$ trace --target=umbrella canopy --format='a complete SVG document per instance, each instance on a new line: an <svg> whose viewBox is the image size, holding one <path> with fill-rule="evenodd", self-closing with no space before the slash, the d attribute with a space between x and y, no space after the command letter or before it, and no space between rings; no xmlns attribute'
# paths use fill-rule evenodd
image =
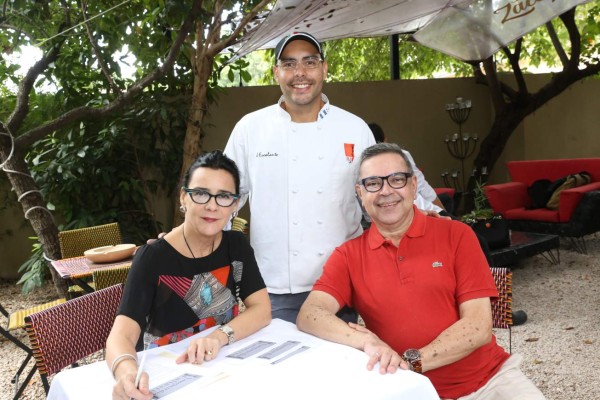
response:
<svg viewBox="0 0 600 400"><path fill-rule="evenodd" d="M424 45L466 61L486 59L501 48L571 8L590 0L563 0L559 1L541 0L364 0L357 1L339 0L278 0L271 11L264 18L260 18L249 26L242 45L236 53L236 58L258 49L273 48L281 37L294 31L307 31L322 41L352 37L364 37L387 36L398 33L412 33L414 38Z"/></svg>

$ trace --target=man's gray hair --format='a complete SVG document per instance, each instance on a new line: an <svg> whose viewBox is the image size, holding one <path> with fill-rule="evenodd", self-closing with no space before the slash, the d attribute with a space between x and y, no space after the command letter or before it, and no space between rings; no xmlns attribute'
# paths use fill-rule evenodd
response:
<svg viewBox="0 0 600 400"><path fill-rule="evenodd" d="M414 172L413 168L406 154L403 150L398 144L392 143L377 143L367 148L362 152L359 165L359 169L361 168L363 163L367 160L378 155L382 154L391 153L400 155L403 159L406 165L408 170L403 172L415 173Z"/></svg>

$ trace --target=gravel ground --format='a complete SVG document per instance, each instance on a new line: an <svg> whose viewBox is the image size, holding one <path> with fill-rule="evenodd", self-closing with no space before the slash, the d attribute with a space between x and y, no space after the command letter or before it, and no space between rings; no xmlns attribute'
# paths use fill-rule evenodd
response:
<svg viewBox="0 0 600 400"><path fill-rule="evenodd" d="M522 309L527 312L529 319L524 325L512 328L512 352L524 355L522 369L536 384L549 400L589 400L598 398L600 387L598 376L600 365L600 290L598 283L600 276L600 233L587 237L588 255L573 252L568 242L561 242L561 265L553 266L542 256L532 257L513 267L514 310ZM14 281L0 281L0 302L8 311L49 301L57 297L53 287L49 285L27 296L21 295ZM0 336L0 399L10 399L13 388L10 380L25 355L10 342ZM37 372L21 399L43 399L45 395ZM496 334L501 345L508 349L508 330L498 330ZM21 332L13 332L27 344L27 337ZM3 317L1 323L7 325Z"/></svg>

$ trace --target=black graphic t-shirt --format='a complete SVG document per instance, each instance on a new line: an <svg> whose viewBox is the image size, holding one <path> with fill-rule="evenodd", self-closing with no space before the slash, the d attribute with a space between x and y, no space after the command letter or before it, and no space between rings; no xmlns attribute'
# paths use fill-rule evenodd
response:
<svg viewBox="0 0 600 400"><path fill-rule="evenodd" d="M162 239L150 245L143 246L136 252L119 309L119 314L133 318L139 325L143 333L135 349L150 348L180 341L198 332L216 325L227 323L238 314L237 297L243 299L266 287L261 276L251 247L243 234L235 231L224 231L222 240L218 248L211 254L205 257L196 259L185 257L178 252L166 241ZM240 291L236 297L236 288Z"/></svg>

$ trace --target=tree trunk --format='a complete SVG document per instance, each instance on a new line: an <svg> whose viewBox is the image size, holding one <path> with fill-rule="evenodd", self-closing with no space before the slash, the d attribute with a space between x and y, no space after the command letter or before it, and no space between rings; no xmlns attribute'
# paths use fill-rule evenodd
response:
<svg viewBox="0 0 600 400"><path fill-rule="evenodd" d="M199 58L194 68L194 74L193 91L186 130L184 144L182 165L180 173L180 179L182 179L189 168L198 157L202 151L202 137L203 139L202 126L203 120L206 114L208 105L207 97L208 91L208 84L214 60L211 56ZM174 200L175 208L174 212L173 225L176 226L182 223L183 217L179 210L179 189L174 195Z"/></svg>
<svg viewBox="0 0 600 400"><path fill-rule="evenodd" d="M60 259L61 257L57 226L51 214L47 209L43 198L35 182L32 177L24 160L25 155L19 147L14 146L14 151L7 161L12 146L10 138L2 134L0 137L0 155L2 162L6 161L4 169L6 173L14 191L22 206L25 217L28 219L40 242L45 255L52 259ZM53 268L49 268L54 283L60 296L66 296L67 292L67 287L66 283ZM3 128L1 133L5 133Z"/></svg>

